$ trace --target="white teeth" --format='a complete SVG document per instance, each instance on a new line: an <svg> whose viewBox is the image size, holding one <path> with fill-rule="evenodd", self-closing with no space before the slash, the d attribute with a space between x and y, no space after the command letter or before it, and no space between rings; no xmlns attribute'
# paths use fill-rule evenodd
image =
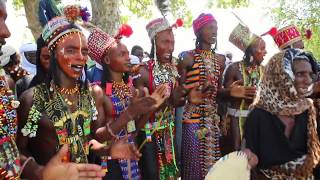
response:
<svg viewBox="0 0 320 180"><path fill-rule="evenodd" d="M83 68L83 66L79 65L72 65L72 69L78 72L81 72Z"/></svg>

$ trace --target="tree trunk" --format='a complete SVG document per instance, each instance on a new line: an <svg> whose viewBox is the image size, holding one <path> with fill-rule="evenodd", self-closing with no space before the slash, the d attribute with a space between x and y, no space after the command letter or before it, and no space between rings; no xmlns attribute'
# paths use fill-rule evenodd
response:
<svg viewBox="0 0 320 180"><path fill-rule="evenodd" d="M92 9L92 20L93 24L94 24L106 32L111 35L115 35L118 31L118 30L120 23L120 11L119 7L120 5L120 1L118 0L89 0L91 1Z"/></svg>
<svg viewBox="0 0 320 180"><path fill-rule="evenodd" d="M24 7L28 24L28 28L30 29L32 33L34 38L37 39L40 35L42 33L42 29L41 25L39 21L38 14L39 4L39 0L23 0Z"/></svg>

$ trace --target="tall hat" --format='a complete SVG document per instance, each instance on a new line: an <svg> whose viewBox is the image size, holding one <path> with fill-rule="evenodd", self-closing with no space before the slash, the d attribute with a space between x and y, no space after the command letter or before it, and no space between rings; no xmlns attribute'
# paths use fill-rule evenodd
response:
<svg viewBox="0 0 320 180"><path fill-rule="evenodd" d="M193 21L192 25L193 25L194 34L197 35L197 34L200 30L202 27L211 22L217 21L216 20L213 15L208 13L209 14L202 13Z"/></svg>
<svg viewBox="0 0 320 180"><path fill-rule="evenodd" d="M0 57L0 67L3 67L7 65L10 61L10 56L14 55L16 52L16 50L11 46L7 45L7 46L2 47L3 54Z"/></svg>
<svg viewBox="0 0 320 180"><path fill-rule="evenodd" d="M123 36L129 37L133 32L131 27L129 25L125 24L119 28L118 34L114 37L110 36L110 35L98 28L95 28L90 34L88 40L89 56L97 62L101 64L101 62L107 51L112 47L116 45Z"/></svg>
<svg viewBox="0 0 320 180"><path fill-rule="evenodd" d="M251 32L248 27L240 23L233 29L229 37L229 41L237 47L244 52L246 51L246 50L256 38L260 37L259 36Z"/></svg>
<svg viewBox="0 0 320 180"><path fill-rule="evenodd" d="M273 37L274 40L277 45L280 49L284 49L284 48L289 46L296 42L301 41L302 39L301 35L296 26L292 25L289 25L277 31L277 32Z"/></svg>
<svg viewBox="0 0 320 180"><path fill-rule="evenodd" d="M171 25L170 24L168 20L166 18L162 17L163 18L158 18L151 21L146 25L146 29L148 33L150 39L153 40L157 33L158 33L165 30L170 29L174 27L176 28L179 27L183 26L183 22L182 19L177 19L175 23Z"/></svg>
<svg viewBox="0 0 320 180"><path fill-rule="evenodd" d="M160 32L171 28L171 27L167 19L165 18L158 18L153 20L147 24L146 29L148 33L150 39L153 40L156 35L156 34Z"/></svg>
<svg viewBox="0 0 320 180"><path fill-rule="evenodd" d="M100 63L104 56L106 51L116 44L116 39L111 36L100 29L98 27L91 32L89 36L88 41L89 56L97 62Z"/></svg>

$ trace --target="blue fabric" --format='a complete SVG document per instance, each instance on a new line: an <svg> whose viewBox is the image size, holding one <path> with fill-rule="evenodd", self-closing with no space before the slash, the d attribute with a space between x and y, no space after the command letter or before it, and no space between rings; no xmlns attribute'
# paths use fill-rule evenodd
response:
<svg viewBox="0 0 320 180"><path fill-rule="evenodd" d="M60 15L55 12L54 11L53 7L50 6L52 6L50 2L50 0L40 0L39 3L39 7L38 14L39 20L43 28L47 23L47 22L51 20L54 17L59 16L57 15Z"/></svg>
<svg viewBox="0 0 320 180"><path fill-rule="evenodd" d="M87 70L87 77L90 83L97 82L101 82L102 77L103 73L103 70L100 69L95 66L92 67Z"/></svg>

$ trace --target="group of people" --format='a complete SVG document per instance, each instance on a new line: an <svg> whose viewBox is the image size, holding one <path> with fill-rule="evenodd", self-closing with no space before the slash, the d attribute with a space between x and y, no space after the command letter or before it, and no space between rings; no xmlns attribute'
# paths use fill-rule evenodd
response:
<svg viewBox="0 0 320 180"><path fill-rule="evenodd" d="M122 29L114 36L107 33L97 27L91 25L89 38L84 35L81 19L81 6L66 6L63 16L54 17L44 26L42 34L37 40L36 63L36 73L19 96L19 102L15 97L16 86L12 76L5 66L12 56L6 56L5 39L11 35L5 23L7 15L4 0L0 0L0 44L2 51L0 57L1 72L0 81L0 136L0 179L84 179L93 178L116 179L159 179L163 180L180 178L193 180L205 178L209 170L224 155L234 151L244 151L251 169L252 179L268 178L273 179L305 179L320 178L317 168L320 158L320 145L317 126L318 114L317 96L320 91L319 86L316 82L319 69L315 59L310 52L304 51L302 37L295 26L289 26L279 30L276 34L272 34L280 50L270 60L265 67L260 66L266 54L266 44L261 36L252 33L247 26L240 24L231 32L229 40L244 53L243 60L226 66L226 56L216 53L218 23L213 15L203 13L193 20L193 28L196 40L194 49L183 52L178 60L172 57L175 43L173 30L181 25L180 20L171 25L165 17L154 19L145 26L152 46L149 56L150 60L145 63L141 63L144 53L142 49L136 48L131 52L140 58L138 66L131 65L127 46L120 39L133 33ZM87 69L87 62L89 58L95 61L95 66ZM180 136L181 144L176 142ZM28 75L26 71L22 78Z"/></svg>

